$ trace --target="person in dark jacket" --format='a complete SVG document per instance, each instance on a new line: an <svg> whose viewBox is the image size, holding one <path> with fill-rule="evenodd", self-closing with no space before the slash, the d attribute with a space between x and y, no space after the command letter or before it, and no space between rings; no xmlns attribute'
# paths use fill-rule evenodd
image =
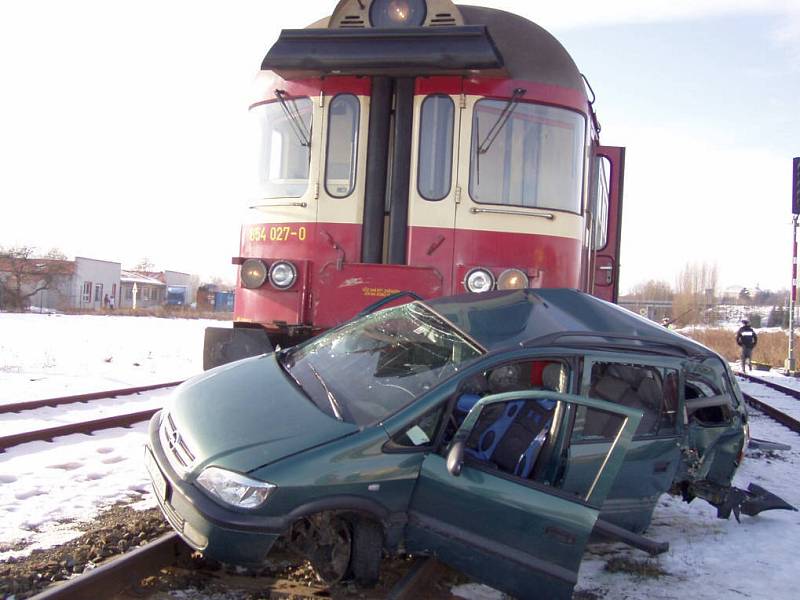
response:
<svg viewBox="0 0 800 600"><path fill-rule="evenodd" d="M746 367L749 362L751 372L752 370L752 352L756 345L758 340L756 332L750 327L748 319L742 319L742 327L739 328L736 334L736 342L741 348L741 358L742 372L746 371Z"/></svg>

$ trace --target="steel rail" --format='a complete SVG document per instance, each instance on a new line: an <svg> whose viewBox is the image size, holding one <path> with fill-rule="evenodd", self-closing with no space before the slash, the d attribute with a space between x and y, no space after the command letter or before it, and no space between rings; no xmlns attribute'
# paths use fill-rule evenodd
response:
<svg viewBox="0 0 800 600"><path fill-rule="evenodd" d="M800 433L800 422L792 417L754 397L751 395L743 392L743 397L747 403L788 428L797 433Z"/></svg>
<svg viewBox="0 0 800 600"><path fill-rule="evenodd" d="M13 446L34 441L51 441L56 437L79 433L90 434L94 431L119 427L128 427L134 424L148 420L160 409L156 408L137 412L112 416L88 421L66 424L59 426L14 434L0 437L0 453Z"/></svg>
<svg viewBox="0 0 800 600"><path fill-rule="evenodd" d="M32 600L85 600L89 598L111 598L116 596L148 576L176 563L180 555L191 553L191 549L181 540L177 533L170 532L134 550L113 558L96 568L64 582L56 583L33 597ZM443 569L442 564L430 557L419 557L414 561L406 572L387 594L387 600L410 600L419 598L424 587L430 585L431 581L441 577Z"/></svg>
<svg viewBox="0 0 800 600"><path fill-rule="evenodd" d="M56 584L31 598L35 600L85 600L91 598L112 598L131 585L166 566L173 565L181 552L189 552L188 548L175 532L166 534L147 544L110 560L96 568L70 580Z"/></svg>
<svg viewBox="0 0 800 600"><path fill-rule="evenodd" d="M164 383L96 392L53 398L0 405L0 414L7 413L14 413L46 407L51 407L66 404L85 402L92 400L137 394L142 392L155 390L179 385L183 381L176 381L174 382Z"/></svg>
<svg viewBox="0 0 800 600"><path fill-rule="evenodd" d="M745 373L737 372L736 375L744 378L754 383L760 384L790 396L796 399L800 400L800 390L784 386L780 384L770 381Z"/></svg>

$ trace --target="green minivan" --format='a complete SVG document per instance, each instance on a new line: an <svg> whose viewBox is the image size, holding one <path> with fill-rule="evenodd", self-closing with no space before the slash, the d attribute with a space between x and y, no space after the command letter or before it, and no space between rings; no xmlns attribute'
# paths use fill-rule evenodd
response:
<svg viewBox="0 0 800 600"><path fill-rule="evenodd" d="M699 496L717 506L720 517L789 506L756 485L746 492L730 486L748 440L747 411L728 363L707 348L618 307L572 289L495 291L413 302L370 311L303 344L212 369L178 386L166 408L152 418L145 459L161 509L187 544L218 560L241 565L259 565L279 536L307 556L320 575L329 582L351 576L364 585L376 581L383 553L430 554L468 575L519 598L570 598L589 535L598 532L655 553L666 548L643 537L658 498L665 492L681 494L687 501Z"/></svg>

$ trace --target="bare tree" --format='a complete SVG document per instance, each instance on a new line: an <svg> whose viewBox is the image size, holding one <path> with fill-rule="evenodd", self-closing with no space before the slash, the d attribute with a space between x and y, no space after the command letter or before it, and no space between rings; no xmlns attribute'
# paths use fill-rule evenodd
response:
<svg viewBox="0 0 800 600"><path fill-rule="evenodd" d="M15 311L24 311L29 307L31 298L40 292L54 287L60 277L70 272L70 267L67 261L42 258L38 257L34 247L26 246L19 246L6 249L0 249L0 297L5 308Z"/></svg>
<svg viewBox="0 0 800 600"><path fill-rule="evenodd" d="M155 266L153 262L147 257L143 257L137 265L135 266L134 270L141 272L153 272Z"/></svg>
<svg viewBox="0 0 800 600"><path fill-rule="evenodd" d="M638 300L653 301L667 301L672 300L674 293L668 282L661 280L651 280L635 285L632 289L630 295Z"/></svg>
<svg viewBox="0 0 800 600"><path fill-rule="evenodd" d="M67 255L59 248L54 247L49 250L43 257L50 260L56 260L67 261Z"/></svg>
<svg viewBox="0 0 800 600"><path fill-rule="evenodd" d="M715 302L718 279L718 270L716 264L700 263L687 263L676 279L675 296L673 300L673 318L684 324L688 324L706 322L708 314Z"/></svg>

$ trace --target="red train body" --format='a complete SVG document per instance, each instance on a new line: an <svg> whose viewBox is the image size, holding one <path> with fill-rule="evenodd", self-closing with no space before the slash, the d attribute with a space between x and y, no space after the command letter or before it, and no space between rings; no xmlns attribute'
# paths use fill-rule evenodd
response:
<svg viewBox="0 0 800 600"><path fill-rule="evenodd" d="M233 261L241 266L232 330L210 329L206 335L205 367L269 350L275 343L290 344L347 320L370 303L406 289L425 297L509 287L572 287L615 302L617 293L624 149L599 145L599 129L583 79L568 53L548 32L522 17L497 10L452 4L449 0L341 0L331 16L304 30L285 30L264 59L251 109L261 130L258 198L252 204L250 221L242 227L240 253Z"/></svg>

